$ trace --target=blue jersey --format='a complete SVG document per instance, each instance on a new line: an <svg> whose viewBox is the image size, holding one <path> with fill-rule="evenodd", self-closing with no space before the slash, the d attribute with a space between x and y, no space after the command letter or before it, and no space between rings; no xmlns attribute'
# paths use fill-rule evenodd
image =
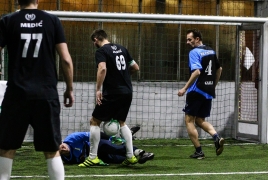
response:
<svg viewBox="0 0 268 180"><path fill-rule="evenodd" d="M220 68L220 64L217 58L215 51L211 48L207 46L203 45L202 45L191 50L189 54L189 63L190 75L194 70L198 69L201 71L200 75L192 85L188 88L187 93L191 92L193 91L198 93L205 97L207 99L211 99L215 98L215 91L216 71Z"/></svg>
<svg viewBox="0 0 268 180"><path fill-rule="evenodd" d="M78 164L84 162L85 158L88 157L89 153L90 142L89 141L90 136L90 132L76 132L69 135L64 139L63 143L65 143L69 145L70 150L70 154L69 156L61 155L62 160L66 163L73 164ZM107 163L121 163L125 160L126 148L124 144L120 144L118 145L111 142L113 141L108 140L109 137L103 133L101 133L101 137L98 148L98 157ZM133 151L138 148L137 147L133 147Z"/></svg>
<svg viewBox="0 0 268 180"><path fill-rule="evenodd" d="M76 132L69 135L64 139L63 143L65 143L69 145L70 151L70 156L61 156L63 161L67 163L78 163L83 162L86 157L88 156L89 152L89 143L90 133L88 132Z"/></svg>

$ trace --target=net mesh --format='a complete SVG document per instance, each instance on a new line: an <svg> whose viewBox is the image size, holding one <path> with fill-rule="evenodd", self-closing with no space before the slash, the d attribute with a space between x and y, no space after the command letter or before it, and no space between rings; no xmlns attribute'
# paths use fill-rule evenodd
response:
<svg viewBox="0 0 268 180"><path fill-rule="evenodd" d="M259 70L258 72L259 56L259 30L248 30L246 31L241 31L239 35L240 35L240 72L240 90L239 97L240 101L239 106L239 120L244 121L250 121L257 122L258 102L258 76Z"/></svg>
<svg viewBox="0 0 268 180"><path fill-rule="evenodd" d="M189 50L186 46L185 39L186 30L190 28L197 28L202 31L204 38L203 43L216 50L223 69L221 80L216 91L217 99L213 101L211 116L207 120L213 124L217 131L224 136L231 137L233 132L235 88L235 60L236 54L235 50L237 43L235 26L223 25L217 26L204 23L200 24L141 23L129 22L85 22L62 20L67 41L74 65L75 106L69 109L62 107L62 136L64 137L72 132L89 130L89 120L95 105L95 91L96 69L94 58L95 50L89 36L93 30L101 27L107 31L111 42L122 44L126 47L140 66L140 72L132 77L134 93L132 104L127 121L129 126L141 125L141 130L135 135L140 138L175 138L188 137L184 122L184 116L182 109L186 100L177 96L178 89L182 87L189 78L188 61L188 54ZM39 0L39 9L47 10L107 12L177 14L204 15L237 16L264 16L268 7L268 3L264 1L241 0L237 1L223 0L150 0L113 0L109 1L97 0L90 1L86 0ZM19 8L15 1L9 0L1 0L0 11L1 15L13 12ZM59 94L62 95L65 89L61 69L59 69ZM25 140L32 140L32 131L30 127ZM205 132L200 131L200 137L210 137ZM247 106L252 102L244 101ZM3 74L2 79L8 78ZM248 112L246 107L243 111ZM7 55L4 60L7 61Z"/></svg>

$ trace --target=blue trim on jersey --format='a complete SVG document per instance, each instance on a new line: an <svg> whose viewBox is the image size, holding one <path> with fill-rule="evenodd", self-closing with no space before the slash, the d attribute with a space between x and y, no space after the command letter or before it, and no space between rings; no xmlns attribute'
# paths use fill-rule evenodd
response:
<svg viewBox="0 0 268 180"><path fill-rule="evenodd" d="M195 48L191 50L189 54L189 67L191 72L195 71L194 70L198 69L202 70L203 69L201 63L203 57L213 54L216 54L215 51L211 50L207 50L199 48ZM193 91L197 92L201 94L207 99L213 99L213 96L210 95L204 92L196 87L196 83L198 79L196 79L196 81L188 88L187 93Z"/></svg>

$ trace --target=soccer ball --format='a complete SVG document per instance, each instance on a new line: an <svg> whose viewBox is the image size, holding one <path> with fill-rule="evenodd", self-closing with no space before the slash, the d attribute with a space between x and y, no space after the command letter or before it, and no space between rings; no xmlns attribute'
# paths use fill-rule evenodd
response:
<svg viewBox="0 0 268 180"><path fill-rule="evenodd" d="M112 120L110 121L104 122L103 126L103 130L105 134L109 136L113 136L117 134L119 130L120 126L118 121L116 120Z"/></svg>

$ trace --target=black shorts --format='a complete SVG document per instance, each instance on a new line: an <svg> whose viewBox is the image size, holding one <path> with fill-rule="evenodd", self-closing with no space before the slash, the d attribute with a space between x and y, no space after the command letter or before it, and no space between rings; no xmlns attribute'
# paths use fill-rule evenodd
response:
<svg viewBox="0 0 268 180"><path fill-rule="evenodd" d="M104 121L110 121L112 118L116 120L125 121L127 117L132 100L132 94L118 94L114 95L107 95L103 96L102 103L101 105L96 105L94 110L92 114L93 117L99 120Z"/></svg>
<svg viewBox="0 0 268 180"><path fill-rule="evenodd" d="M0 120L0 148L5 150L16 149L20 148L24 139L26 133L29 125L31 125L34 131L34 142L35 150L38 151L54 152L58 150L61 143L60 120L60 104L58 99L50 100L32 100L10 99L4 98L1 109Z"/></svg>
<svg viewBox="0 0 268 180"><path fill-rule="evenodd" d="M183 110L185 113L189 115L198 117L203 118L209 117L210 115L212 100L213 99L206 99L205 97L198 93L193 93L191 92L187 94L186 100L186 104Z"/></svg>

